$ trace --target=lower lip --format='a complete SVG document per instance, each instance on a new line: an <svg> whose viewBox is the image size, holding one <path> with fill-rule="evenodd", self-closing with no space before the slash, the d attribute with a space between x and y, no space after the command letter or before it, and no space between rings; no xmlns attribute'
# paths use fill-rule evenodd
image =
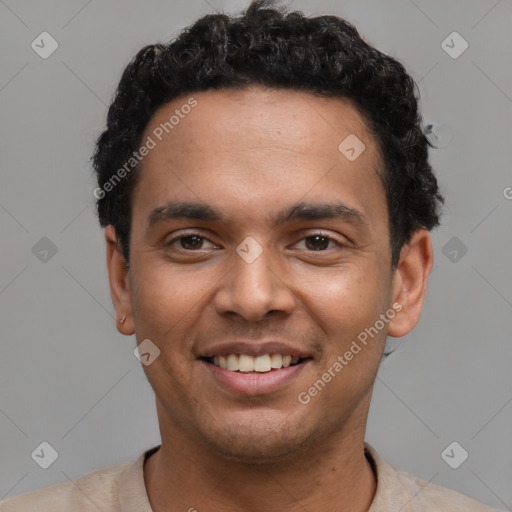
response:
<svg viewBox="0 0 512 512"><path fill-rule="evenodd" d="M296 365L284 368L271 370L271 371L262 373L256 372L236 372L221 368L211 363L201 360L201 362L211 373L218 383L236 392L248 395L258 395L272 393L282 388L298 375L310 361L310 359Z"/></svg>

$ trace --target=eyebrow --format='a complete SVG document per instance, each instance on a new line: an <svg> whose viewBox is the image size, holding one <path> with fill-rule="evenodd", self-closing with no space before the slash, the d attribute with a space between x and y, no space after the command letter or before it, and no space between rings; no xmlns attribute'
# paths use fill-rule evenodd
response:
<svg viewBox="0 0 512 512"><path fill-rule="evenodd" d="M305 221L310 221L331 219L340 220L363 227L369 227L369 222L366 216L358 210L341 203L312 203L300 202L284 209L270 218L271 224L278 226L300 220ZM152 210L149 216L149 223L150 227L169 220L178 219L188 219L209 222L227 223L228 217L221 209L205 203L185 201L185 202L170 201Z"/></svg>

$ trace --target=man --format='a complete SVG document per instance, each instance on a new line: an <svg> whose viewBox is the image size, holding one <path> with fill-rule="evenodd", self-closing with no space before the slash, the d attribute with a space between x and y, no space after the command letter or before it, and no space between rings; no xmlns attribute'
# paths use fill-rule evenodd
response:
<svg viewBox="0 0 512 512"><path fill-rule="evenodd" d="M398 471L388 465L364 439L371 394L387 336L402 337L418 323L433 262L430 230L438 225L442 197L428 161L428 143L422 131L413 82L399 63L366 44L351 25L334 16L310 17L275 9L267 2L253 2L244 16L206 15L169 44L145 46L125 70L94 156L100 221L105 230L110 287L120 333L136 336L144 371L155 393L162 443L131 462L93 472L77 480L4 501L1 511L232 511L491 511L488 507L458 493Z"/></svg>

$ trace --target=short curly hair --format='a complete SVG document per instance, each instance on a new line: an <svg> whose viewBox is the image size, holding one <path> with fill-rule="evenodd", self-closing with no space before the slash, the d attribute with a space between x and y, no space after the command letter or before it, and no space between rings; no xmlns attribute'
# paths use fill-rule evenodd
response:
<svg viewBox="0 0 512 512"><path fill-rule="evenodd" d="M416 84L399 62L367 44L352 25L339 17L328 15L309 17L298 11L288 13L284 7L276 7L273 0L254 0L241 16L233 17L226 14L208 14L182 31L178 37L166 44L152 44L141 49L125 69L107 114L107 127L98 138L92 159L99 183L95 193L99 218L101 226L113 225L120 241L125 261L129 263L129 250L132 193L138 178L137 166L114 186L108 186L114 175L132 156L139 147L143 133L152 116L161 106L182 95L212 89L244 89L252 85L308 92L320 97L349 99L362 115L376 139L383 167L380 177L386 192L389 215L391 258L393 269L397 265L401 248L418 228L432 229L438 225L443 198L428 160L428 150L431 145L423 132Z"/></svg>

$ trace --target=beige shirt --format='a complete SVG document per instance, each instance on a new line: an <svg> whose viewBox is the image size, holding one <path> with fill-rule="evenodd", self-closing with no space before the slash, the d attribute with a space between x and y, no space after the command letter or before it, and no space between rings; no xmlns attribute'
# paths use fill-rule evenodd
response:
<svg viewBox="0 0 512 512"><path fill-rule="evenodd" d="M160 447L156 446L140 455L136 460L94 471L83 476L72 482L67 482L23 494L0 502L0 512L152 512L144 483L143 468L145 460ZM477 502L457 492L425 481L404 472L398 471L383 460L369 444L365 442L365 452L377 476L377 487L374 499L368 512L496 512L495 510Z"/></svg>

